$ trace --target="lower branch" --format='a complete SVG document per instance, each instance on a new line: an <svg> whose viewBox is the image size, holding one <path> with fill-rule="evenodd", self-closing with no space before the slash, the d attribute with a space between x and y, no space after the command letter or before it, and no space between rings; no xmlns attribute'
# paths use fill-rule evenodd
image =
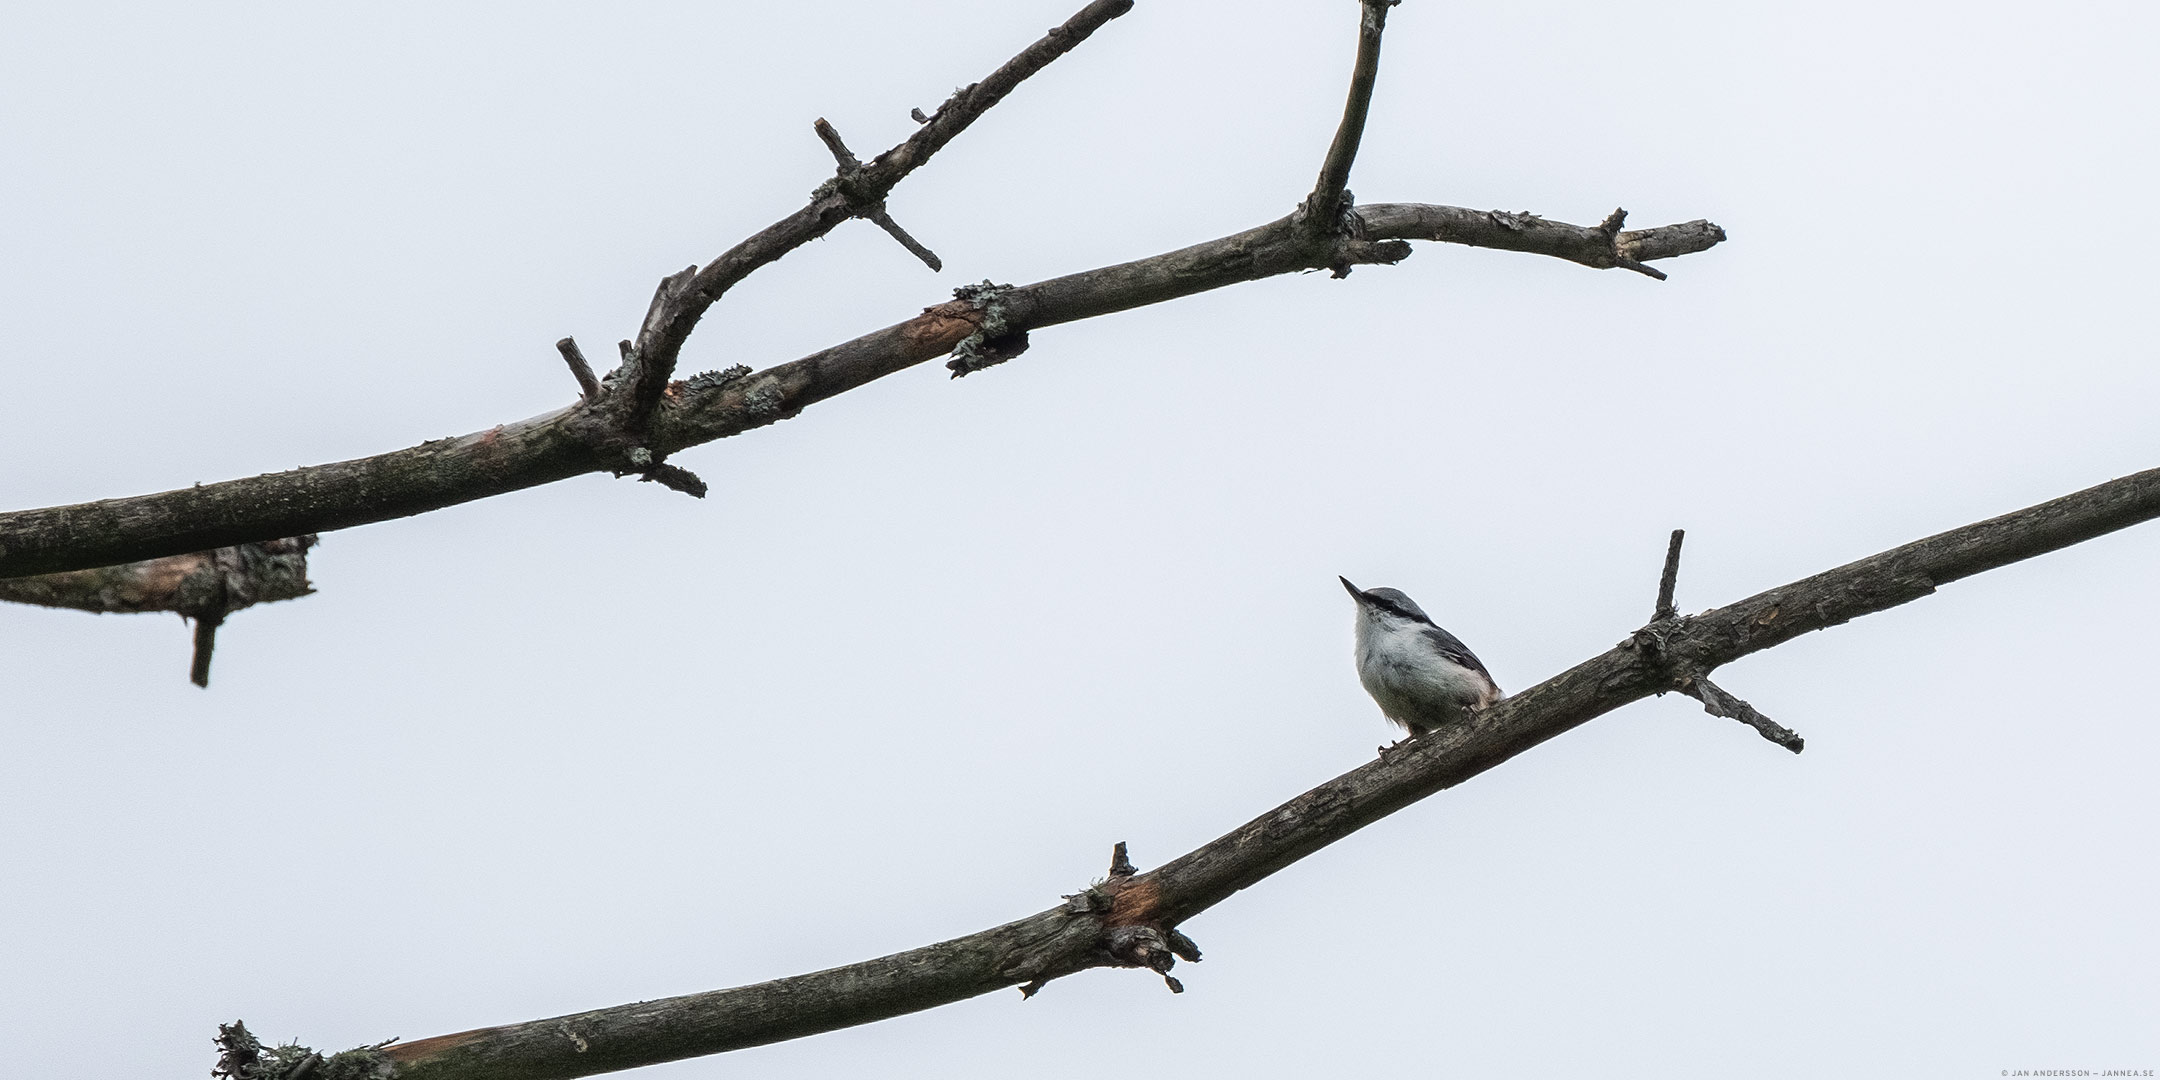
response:
<svg viewBox="0 0 2160 1080"><path fill-rule="evenodd" d="M229 614L257 604L294 599L314 592L307 579L306 551L317 541L313 534L105 567L18 578L0 578L0 600L102 613L174 612L195 621L191 682L207 687L216 630Z"/></svg>
<svg viewBox="0 0 2160 1080"><path fill-rule="evenodd" d="M1619 646L1480 712L1466 722L1430 733L1299 796L1154 872L1136 873L1120 847L1109 879L1052 909L980 933L848 966L737 988L653 1001L355 1051L399 1080L535 1080L584 1076L779 1041L894 1017L1018 984L1031 993L1054 978L1095 967L1142 966L1167 973L1172 957L1199 958L1179 924L1304 857L1406 806L1477 775L1553 737L1638 699L1702 683L1713 668L1796 637L1928 595L1938 584L2044 553L2160 516L2160 468L1918 541L1694 616L1676 616L1657 625L1657 647L1644 647L1635 634ZM286 1059L306 1049L286 1047Z"/></svg>

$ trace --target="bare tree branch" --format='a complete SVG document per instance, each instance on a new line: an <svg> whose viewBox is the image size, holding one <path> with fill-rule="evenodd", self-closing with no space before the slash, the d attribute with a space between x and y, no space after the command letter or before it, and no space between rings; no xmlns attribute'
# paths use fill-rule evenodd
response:
<svg viewBox="0 0 2160 1080"><path fill-rule="evenodd" d="M140 496L0 514L0 578L79 569L305 532L322 532L408 516L594 472L648 468L661 456L791 417L802 408L946 353L982 328L984 309L959 301L928 307L921 316L754 375L741 368L672 383L652 419L647 464L600 452L580 433L577 408L568 408L467 435L365 458ZM1409 254L1402 240L1413 238L1550 255L1593 267L1612 268L1612 246L1598 230L1530 216L1419 204L1377 204L1356 208L1365 239L1340 238L1317 250L1296 233L1290 218L1166 254L1014 288L1003 293L1002 317L1018 331L1095 317L1265 277L1337 265L1337 261L1393 262ZM1620 234L1620 245L1639 259L1663 259L1705 250L1726 238L1718 226L1699 221Z"/></svg>
<svg viewBox="0 0 2160 1080"><path fill-rule="evenodd" d="M102 613L172 612L195 621L191 682L207 688L216 631L228 615L254 605L298 598L313 592L307 579L306 551L317 541L312 534L124 564L27 577L0 578L0 600Z"/></svg>
<svg viewBox="0 0 2160 1080"><path fill-rule="evenodd" d="M968 936L843 967L756 984L347 1052L401 1080L529 1080L584 1076L771 1043L901 1015L1016 985L1031 993L1057 977L1096 967L1139 966L1167 974L1177 957L1195 961L1200 953L1178 926L1275 872L1423 798L1452 787L1564 732L1639 699L1696 685L1716 667L1800 636L1926 596L1940 585L2160 516L2160 469L2151 469L2006 515L1941 533L1693 616L1677 616L1637 631L1618 646L1449 727L1437 730L1278 806L1216 840L1151 872L1136 874L1120 843L1108 879L1041 913ZM285 1047L281 1060L299 1060L306 1047Z"/></svg>
<svg viewBox="0 0 2160 1080"><path fill-rule="evenodd" d="M1377 75L1381 42L1388 10L1400 0L1362 0L1359 41L1343 118L1325 157L1314 189L1300 207L1301 225L1313 235L1332 235L1343 228L1343 211L1350 202L1347 183L1361 141Z"/></svg>
<svg viewBox="0 0 2160 1080"><path fill-rule="evenodd" d="M1151 304L1276 274L1401 261L1414 238L1551 255L1597 268L1622 267L1708 249L1726 236L1706 221L1622 234L1618 211L1598 227L1573 226L1528 215L1417 204L1384 204L1350 210L1343 189L1370 101L1388 0L1361 0L1361 33L1349 104L1312 196L1290 218L1167 254L1020 287L972 285L914 319L754 375L742 366L670 382L680 347L704 311L737 281L852 216L870 217L935 269L937 258L884 215L883 199L895 185L1024 80L1132 6L1129 0L1097 0L979 83L958 90L906 140L868 163L860 163L828 122L813 126L836 158L837 172L804 209L745 240L700 269L693 266L660 282L636 340L621 342L622 364L597 382L571 338L557 343L580 386L581 400L571 407L473 434L354 460L148 495L0 514L0 577L54 573L395 519L597 471L630 475L702 498L706 482L665 459L677 451L793 416L807 405L951 351L955 376L1012 358L1027 347L1029 330ZM1342 228L1307 229L1322 204L1336 206L1319 217Z"/></svg>
<svg viewBox="0 0 2160 1080"><path fill-rule="evenodd" d="M810 205L729 249L704 267L663 282L648 318L614 380L630 389L627 401L609 412L608 421L636 436L671 376L682 345L706 310L740 280L798 247L829 232L842 221L882 211L883 202L892 189L1025 80L1071 50L1106 23L1130 10L1133 0L1096 0L978 83L961 88L904 141L860 167L850 167L851 154L841 160L841 175L814 191Z"/></svg>
<svg viewBox="0 0 2160 1080"><path fill-rule="evenodd" d="M578 406L466 437L430 442L409 450L221 485L204 497L178 492L0 515L0 578L75 570L395 518L590 472L611 471L702 497L707 485L689 471L663 463L671 448L653 447L646 435L673 373L681 346L704 312L738 281L852 217L870 217L937 269L937 258L891 221L882 208L888 192L1023 82L1132 7L1132 0L1096 0L979 82L959 89L909 137L867 164L859 164L821 120L820 136L836 148L841 174L815 190L807 207L742 241L700 269L694 265L661 281L636 339L621 342L622 362L603 380L596 380L571 338L557 344L580 385ZM260 524L275 517L340 521L324 529L263 530ZM691 388L715 389L725 378L715 372L689 381ZM260 505L261 498L298 500L275 510Z"/></svg>

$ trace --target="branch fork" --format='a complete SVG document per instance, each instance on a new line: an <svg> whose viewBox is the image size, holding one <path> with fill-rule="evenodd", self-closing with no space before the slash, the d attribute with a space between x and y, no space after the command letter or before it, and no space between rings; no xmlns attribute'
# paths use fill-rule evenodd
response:
<svg viewBox="0 0 2160 1080"><path fill-rule="evenodd" d="M863 165L848 148L835 128L825 118L818 118L812 127L836 159L836 176L813 193L813 200L829 193L836 193L845 201L852 216L868 220L877 225L934 272L942 271L942 262L936 254L922 244L892 219L886 209L884 197L868 194L858 181ZM927 123L930 118L926 117L921 122Z"/></svg>
<svg viewBox="0 0 2160 1080"><path fill-rule="evenodd" d="M1666 645L1673 635L1683 629L1688 618L1677 613L1675 594L1684 530L1674 529L1670 536L1652 622L1633 633L1621 647L1634 649L1646 660L1666 667L1671 688L1699 701L1709 714L1735 720L1754 728L1762 737L1797 754L1804 749L1804 738L1770 719L1747 702L1727 692L1709 679L1709 667L1670 655ZM1608 221L1609 231L1617 232L1615 220L1625 214L1618 210Z"/></svg>
<svg viewBox="0 0 2160 1080"><path fill-rule="evenodd" d="M590 448L615 460L609 471L619 478L631 475L701 499L710 491L707 484L693 472L665 462L643 443L660 402L675 388L663 378L655 380L640 362L637 346L626 339L619 347L624 361L603 380L597 378L574 338L564 337L555 344L579 386L581 396L572 428ZM689 276L695 272L695 266L662 281L647 314L646 326L650 328L668 304L679 300ZM650 391L650 405L640 405L640 396ZM713 379L719 373L705 373L696 379Z"/></svg>
<svg viewBox="0 0 2160 1080"><path fill-rule="evenodd" d="M1610 250L1611 266L1627 269L1649 276L1656 280L1668 280L1664 272L1646 265L1637 259L1623 239L1622 227L1628 215L1624 208L1617 208L1597 227L1607 240Z"/></svg>

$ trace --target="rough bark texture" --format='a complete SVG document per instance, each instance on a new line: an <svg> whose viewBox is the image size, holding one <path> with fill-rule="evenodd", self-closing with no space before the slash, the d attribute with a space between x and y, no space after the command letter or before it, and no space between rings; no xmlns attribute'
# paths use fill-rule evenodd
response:
<svg viewBox="0 0 2160 1080"><path fill-rule="evenodd" d="M383 1050L401 1080L533 1080L582 1076L762 1044L892 1017L1018 984L1031 991L1051 979L1094 966L1142 966L1167 973L1172 953L1198 959L1176 926L1313 852L1429 795L1462 782L1578 725L1641 698L1676 690L1739 657L1927 595L1939 585L2160 516L2160 468L1918 541L1703 613L1658 619L1611 650L1452 726L1422 737L1269 811L1224 836L1149 873L1133 874L1120 849L1110 880L1070 897L1059 907L973 935L848 966L733 989L683 996L398 1044Z"/></svg>
<svg viewBox="0 0 2160 1080"><path fill-rule="evenodd" d="M0 578L0 600L102 613L174 612L195 621L191 682L207 687L216 630L229 614L257 604L298 598L313 592L307 577L307 552L317 538L307 535L111 566L21 578Z"/></svg>
<svg viewBox="0 0 2160 1080"><path fill-rule="evenodd" d="M811 404L952 351L983 327L988 308L996 308L1012 334L1117 312L1279 274L1365 263L1398 261L1410 251L1403 239L1414 238L1551 255L1601 269L1617 266L1614 240L1598 230L1522 215L1418 204L1378 204L1354 209L1362 236L1309 239L1287 218L1248 231L1161 255L998 291L987 305L958 300L929 307L918 317L757 373L714 373L670 384L646 426L645 444L655 458L794 416ZM583 403L477 433L364 458L146 495L0 514L0 578L82 569L282 536L321 532L404 517L585 474L626 469L619 436L595 436L594 403ZM1618 247L1645 261L1707 250L1725 238L1718 226L1699 222L1618 234Z"/></svg>
<svg viewBox="0 0 2160 1080"><path fill-rule="evenodd" d="M693 267L662 280L635 342L624 342L622 365L597 382L573 340L557 343L582 390L578 405L482 432L361 459L138 497L0 514L0 578L77 570L393 519L593 472L631 473L701 496L704 484L686 471L663 464L666 454L686 444L655 447L647 437L657 410L670 389L716 387L726 380L708 376L669 386L680 348L704 312L741 279L853 217L879 218L889 191L1026 80L1132 6L1132 0L1096 0L978 83L959 89L905 141L866 164L848 167L814 192L808 205L724 252L701 269Z"/></svg>

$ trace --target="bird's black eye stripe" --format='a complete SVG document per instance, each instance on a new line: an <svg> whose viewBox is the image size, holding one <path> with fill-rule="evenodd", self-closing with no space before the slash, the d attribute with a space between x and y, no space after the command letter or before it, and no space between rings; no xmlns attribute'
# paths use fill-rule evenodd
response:
<svg viewBox="0 0 2160 1080"><path fill-rule="evenodd" d="M1418 622L1426 621L1417 614L1410 611L1388 598L1374 598L1374 602L1381 608L1398 617Z"/></svg>

